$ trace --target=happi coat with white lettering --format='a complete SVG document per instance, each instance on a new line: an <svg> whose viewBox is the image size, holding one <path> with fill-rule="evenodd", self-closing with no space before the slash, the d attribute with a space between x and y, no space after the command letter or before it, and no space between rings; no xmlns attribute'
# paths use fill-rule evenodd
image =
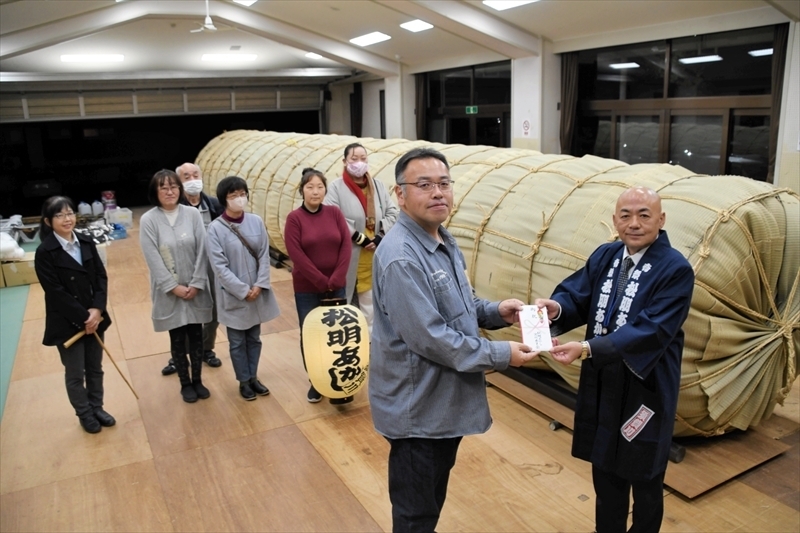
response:
<svg viewBox="0 0 800 533"><path fill-rule="evenodd" d="M620 302L613 302L624 246L620 241L601 246L591 254L585 266L570 276L557 287L551 297L562 305L561 315L552 324L551 331L557 335L586 324L586 338L590 343L592 357L582 362L575 418L572 453L576 457L589 461L595 466L629 480L651 479L666 469L677 407L684 336L682 326L689 312L694 282L693 269L681 253L671 247L666 232L661 230L657 239L646 251L631 273Z"/></svg>

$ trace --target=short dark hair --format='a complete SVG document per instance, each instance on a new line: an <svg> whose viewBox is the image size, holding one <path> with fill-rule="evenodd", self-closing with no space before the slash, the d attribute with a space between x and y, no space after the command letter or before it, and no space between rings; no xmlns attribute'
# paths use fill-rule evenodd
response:
<svg viewBox="0 0 800 533"><path fill-rule="evenodd" d="M154 174L149 183L148 188L148 199L151 204L158 207L162 207L158 198L158 189L166 183L178 186L180 190L178 198L182 198L184 193L182 183L179 177L173 170L163 169Z"/></svg>
<svg viewBox="0 0 800 533"><path fill-rule="evenodd" d="M440 152L431 148L419 147L411 150L404 154L398 161L395 168L395 179L397 184L402 184L403 179L403 175L409 163L414 160L419 159L426 159L433 158L443 162L449 172L450 167L445 156Z"/></svg>
<svg viewBox="0 0 800 533"><path fill-rule="evenodd" d="M42 207L40 226L40 239L43 239L53 233L53 228L44 221L47 220L52 224L52 219L54 215L60 212L66 207L71 208L73 212L77 212L75 205L69 197L63 196L53 196L46 199Z"/></svg>
<svg viewBox="0 0 800 533"><path fill-rule="evenodd" d="M227 205L227 196L233 192L243 190L249 197L249 192L247 183L243 178L236 176L229 176L222 179L217 185L216 194L219 201L224 209Z"/></svg>
<svg viewBox="0 0 800 533"><path fill-rule="evenodd" d="M365 150L365 153L367 151L365 147L361 144L357 142L355 142L347 145L344 150L344 159L346 159L351 151L358 147L360 147Z"/></svg>
<svg viewBox="0 0 800 533"><path fill-rule="evenodd" d="M302 176L298 188L301 196L303 195L302 191L305 185L314 177L319 177L325 187L327 192L327 180L323 173L320 171L310 167L302 169Z"/></svg>

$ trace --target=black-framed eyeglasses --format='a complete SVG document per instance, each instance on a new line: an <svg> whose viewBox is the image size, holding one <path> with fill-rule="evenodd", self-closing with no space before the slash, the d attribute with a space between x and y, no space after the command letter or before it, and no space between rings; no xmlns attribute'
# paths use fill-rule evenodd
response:
<svg viewBox="0 0 800 533"><path fill-rule="evenodd" d="M54 220L55 219L60 220L64 218L72 218L76 217L76 213L72 212L68 212L64 213L65 212L60 212L53 215Z"/></svg>
<svg viewBox="0 0 800 533"><path fill-rule="evenodd" d="M452 187L452 180L442 180L438 182L427 181L409 182L398 183L401 185L412 185L418 188L423 192L429 193L433 191L435 187L438 187L440 191L445 192L450 191Z"/></svg>

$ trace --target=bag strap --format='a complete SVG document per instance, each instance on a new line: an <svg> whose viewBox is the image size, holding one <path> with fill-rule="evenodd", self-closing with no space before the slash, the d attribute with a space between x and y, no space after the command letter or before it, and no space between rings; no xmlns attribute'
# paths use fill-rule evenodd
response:
<svg viewBox="0 0 800 533"><path fill-rule="evenodd" d="M223 218L218 219L235 234L245 247L256 262L257 270L259 270L260 266L260 262L257 254L252 247L248 242L241 234L238 229L231 224L224 220Z"/></svg>

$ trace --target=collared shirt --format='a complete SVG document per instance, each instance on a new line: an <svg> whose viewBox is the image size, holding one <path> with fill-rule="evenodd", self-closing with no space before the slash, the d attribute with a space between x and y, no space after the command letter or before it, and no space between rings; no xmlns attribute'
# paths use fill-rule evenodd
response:
<svg viewBox="0 0 800 533"><path fill-rule="evenodd" d="M373 274L373 297L375 316L372 333L369 394L374 425L378 432L389 438L448 438L484 432L491 426L491 420L485 388L484 370L504 370L510 362L510 345L503 341L490 341L480 336L480 328L494 329L508 325L498 313L499 303L476 298L466 276L466 262L453 237L443 227L439 228L440 243L402 211L397 223L381 242L374 257Z"/></svg>
<svg viewBox="0 0 800 533"><path fill-rule="evenodd" d="M71 235L71 241L68 241L56 233L54 231L54 235L62 247L78 264L83 265L80 244L74 232Z"/></svg>

